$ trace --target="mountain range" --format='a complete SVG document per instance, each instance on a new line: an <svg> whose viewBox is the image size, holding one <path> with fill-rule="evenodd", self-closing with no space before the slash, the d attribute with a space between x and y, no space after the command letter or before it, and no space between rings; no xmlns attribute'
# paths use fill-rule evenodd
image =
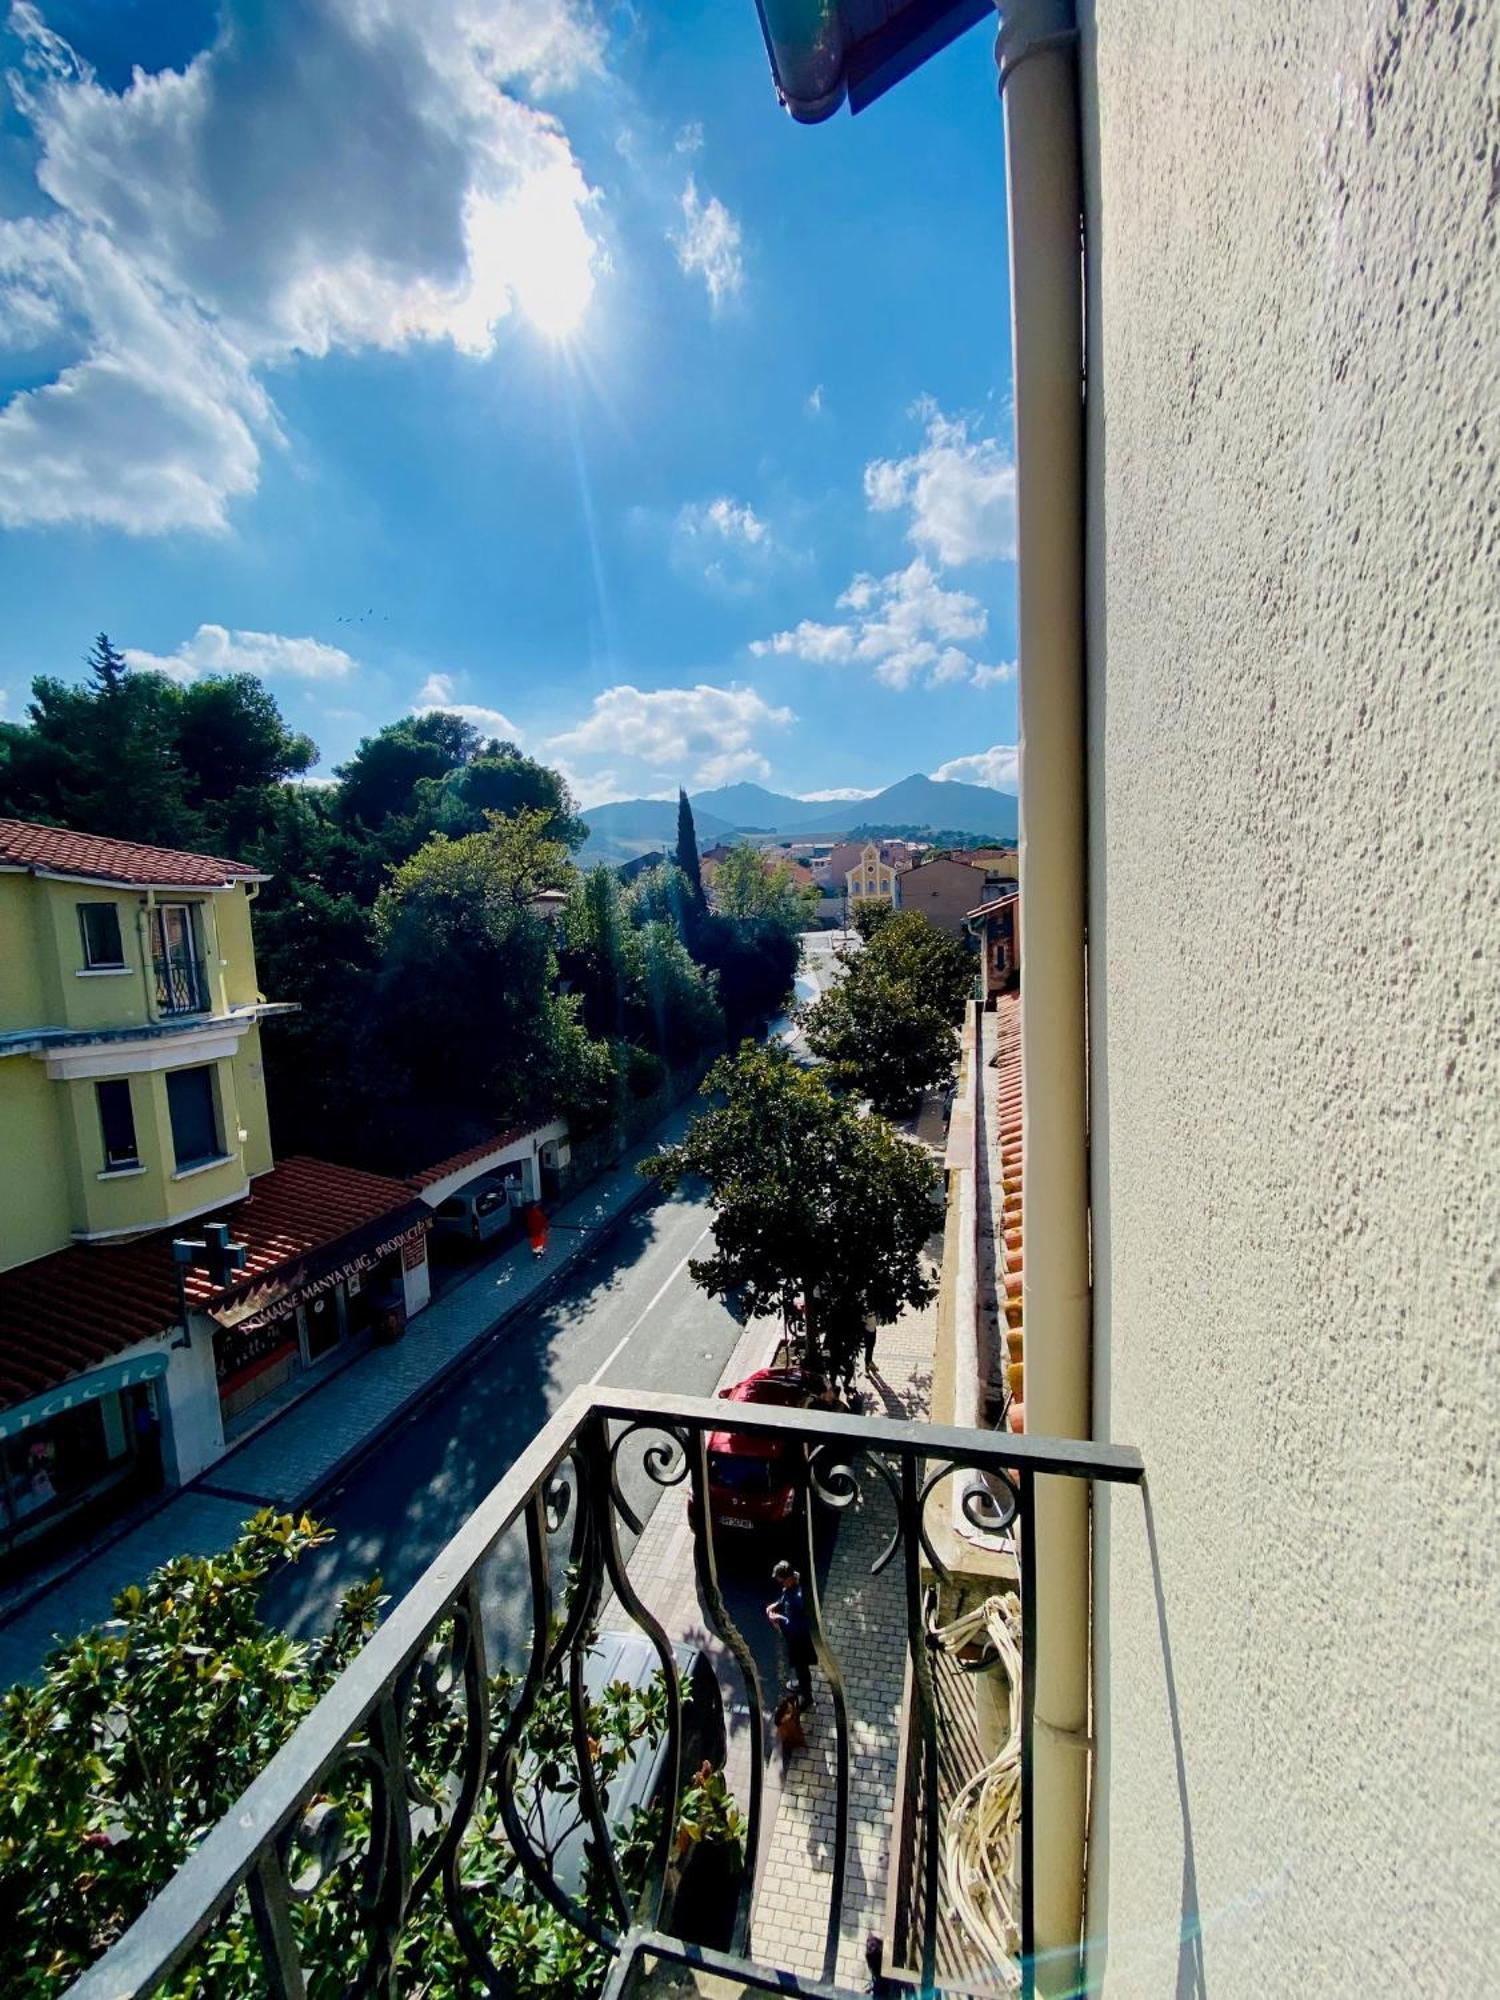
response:
<svg viewBox="0 0 1500 2000"><path fill-rule="evenodd" d="M738 833L770 833L810 838L832 837L856 827L922 828L1015 840L1018 829L1018 801L1013 795L980 786L913 774L866 798L838 802L801 800L746 782L690 794L700 850ZM671 849L676 839L677 806L675 800L638 799L612 802L584 812L591 836L579 857L581 865L622 862L654 848Z"/></svg>

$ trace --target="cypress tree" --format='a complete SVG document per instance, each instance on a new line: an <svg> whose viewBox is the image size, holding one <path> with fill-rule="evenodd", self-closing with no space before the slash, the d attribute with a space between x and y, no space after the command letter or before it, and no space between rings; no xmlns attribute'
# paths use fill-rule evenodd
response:
<svg viewBox="0 0 1500 2000"><path fill-rule="evenodd" d="M96 689L107 697L117 694L125 684L128 670L124 656L111 642L106 633L100 631L88 656L87 663Z"/></svg>
<svg viewBox="0 0 1500 2000"><path fill-rule="evenodd" d="M701 874L701 867L691 806L685 790L679 788L679 798L675 860L686 879L695 902L701 905L704 901Z"/></svg>

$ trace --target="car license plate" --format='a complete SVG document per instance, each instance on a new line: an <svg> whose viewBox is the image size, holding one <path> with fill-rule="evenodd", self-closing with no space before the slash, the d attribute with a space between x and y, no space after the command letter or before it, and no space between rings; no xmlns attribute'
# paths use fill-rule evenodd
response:
<svg viewBox="0 0 1500 2000"><path fill-rule="evenodd" d="M748 1519L740 1517L728 1516L720 1516L717 1524L721 1527L748 1531L752 1529L754 1524Z"/></svg>

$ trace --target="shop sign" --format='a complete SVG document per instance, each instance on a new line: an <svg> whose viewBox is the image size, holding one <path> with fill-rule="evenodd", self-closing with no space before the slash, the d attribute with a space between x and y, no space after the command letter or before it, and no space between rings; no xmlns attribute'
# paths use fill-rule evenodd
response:
<svg viewBox="0 0 1500 2000"><path fill-rule="evenodd" d="M33 1399L0 1412L0 1439L12 1437L67 1410L134 1386L162 1378L167 1373L168 1357L159 1351L100 1368Z"/></svg>
<svg viewBox="0 0 1500 2000"><path fill-rule="evenodd" d="M255 1300L248 1300L238 1307L231 1305L211 1315L221 1328L237 1332L255 1332L285 1318L300 1305L375 1267L391 1253L421 1239L427 1232L429 1223L425 1218L370 1249L352 1256L315 1277L292 1285L269 1305L258 1307Z"/></svg>

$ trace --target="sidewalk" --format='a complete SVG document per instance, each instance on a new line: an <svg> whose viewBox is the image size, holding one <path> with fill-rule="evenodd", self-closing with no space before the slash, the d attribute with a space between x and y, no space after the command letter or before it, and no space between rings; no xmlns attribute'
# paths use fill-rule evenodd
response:
<svg viewBox="0 0 1500 2000"><path fill-rule="evenodd" d="M177 1554L206 1555L229 1544L248 1515L266 1505L285 1512L303 1509L384 1431L468 1358L486 1339L555 1286L633 1209L651 1199L651 1187L635 1173L636 1162L680 1136L697 1103L690 1097L611 1171L553 1210L549 1254L538 1263L523 1239L448 1288L414 1319L406 1336L394 1347L373 1349L334 1374L115 1539L71 1567L0 1619L0 1689L33 1676L52 1643L108 1619L118 1592Z"/></svg>
<svg viewBox="0 0 1500 2000"><path fill-rule="evenodd" d="M744 1806L752 1756L766 1760L761 1866L752 1924L752 1954L757 1962L813 1978L821 1976L829 1895L835 1794L832 1709L820 1675L818 1707L804 1719L808 1745L782 1765L771 1744L752 1744L738 1670L708 1623L697 1590L685 1495L673 1488L660 1500L630 1556L630 1581L673 1640L702 1648L718 1676L729 1726L725 1772L731 1792ZM883 1926L906 1654L906 1613L902 1564L893 1562L878 1579L869 1574L891 1531L890 1502L882 1484L867 1475L859 1499L841 1516L822 1594L823 1620L845 1677L850 1749L850 1821L838 1979L856 1991L864 1986L864 1939ZM869 1413L921 1420L928 1414L937 1323L935 1303L881 1330L877 1351L879 1377L862 1399ZM764 1322L748 1329L721 1377L730 1384L767 1362L776 1337ZM777 1683L767 1680L765 1693L774 1701Z"/></svg>

